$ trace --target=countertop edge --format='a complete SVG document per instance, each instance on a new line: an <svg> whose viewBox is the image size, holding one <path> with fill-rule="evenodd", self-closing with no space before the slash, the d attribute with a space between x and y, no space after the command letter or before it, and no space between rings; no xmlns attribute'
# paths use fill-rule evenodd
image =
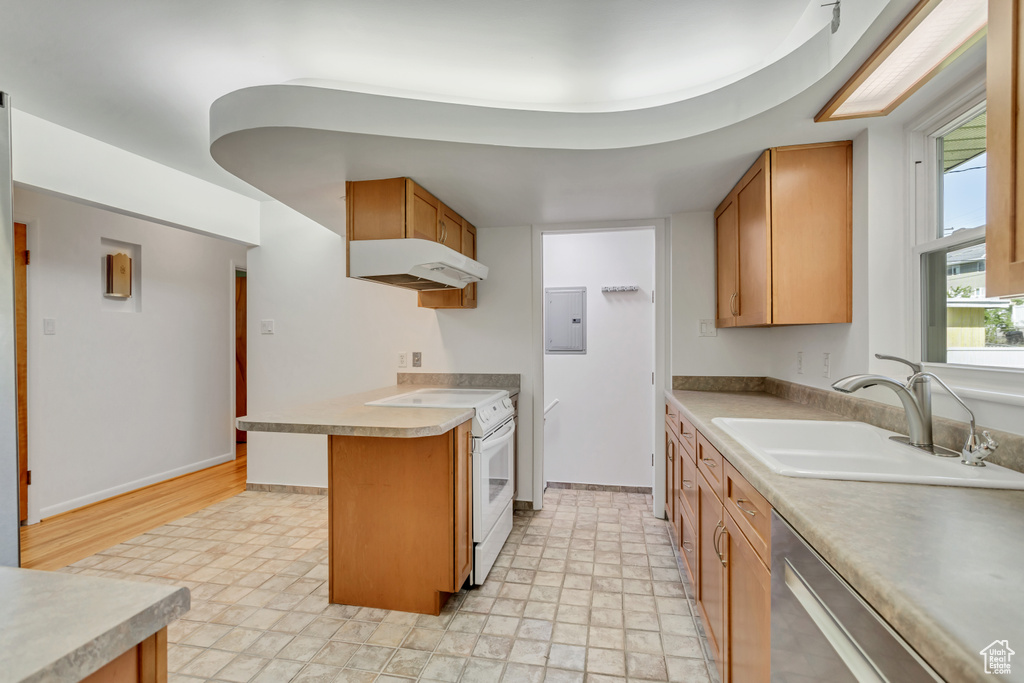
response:
<svg viewBox="0 0 1024 683"><path fill-rule="evenodd" d="M814 522L789 502L760 471L749 464L755 458L747 449L709 422L697 416L674 395L672 390L665 390L665 396L748 481L772 506L861 596L938 673L948 680L978 680L978 658L958 639L946 631L910 600L894 601L891 593L886 594L874 585L885 581L873 573L857 569L855 557L845 555L814 529ZM930 637L915 639L913 634L920 633L920 623L928 623L932 630ZM764 396L787 401L797 406L807 407L799 403L764 393ZM914 485L893 483L888 486L912 486ZM849 420L844 416L836 415L836 419Z"/></svg>
<svg viewBox="0 0 1024 683"><path fill-rule="evenodd" d="M343 425L335 425L291 422L249 421L240 418L236 420L237 428L244 431L338 436L362 436L392 438L416 438L440 435L450 431L467 420L471 420L475 413L474 409L469 409L458 416L437 424L410 427Z"/></svg>
<svg viewBox="0 0 1024 683"><path fill-rule="evenodd" d="M190 607L190 593L187 587L178 587L173 592L138 613L121 624L101 634L27 677L22 679L22 683L73 683L93 673L189 611Z"/></svg>

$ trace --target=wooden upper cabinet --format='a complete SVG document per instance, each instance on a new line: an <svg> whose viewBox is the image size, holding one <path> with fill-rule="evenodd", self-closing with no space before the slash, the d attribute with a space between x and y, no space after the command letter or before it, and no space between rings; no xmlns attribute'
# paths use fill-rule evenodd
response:
<svg viewBox="0 0 1024 683"><path fill-rule="evenodd" d="M1024 71L1021 67L1024 56L1020 47L1023 33L1020 0L990 0L987 45L987 166L986 295L998 297L1024 294L1024 169L1024 138L1019 110L1022 105L1021 94L1024 89Z"/></svg>
<svg viewBox="0 0 1024 683"><path fill-rule="evenodd" d="M735 306L739 293L739 284L737 268L739 260L738 243L738 230L736 196L733 192L723 203L716 214L717 289L716 327L735 327L736 310Z"/></svg>
<svg viewBox="0 0 1024 683"><path fill-rule="evenodd" d="M437 241L454 250L460 253L464 253L463 248L463 220L461 216L448 207L442 204L440 214L440 218L437 230Z"/></svg>
<svg viewBox="0 0 1024 683"><path fill-rule="evenodd" d="M476 259L476 228L432 194L409 178L393 178L376 180L346 182L347 237L349 241L416 238L439 242L450 248L471 258ZM430 308L477 308L477 282L460 289L426 291L419 293L418 306Z"/></svg>
<svg viewBox="0 0 1024 683"><path fill-rule="evenodd" d="M406 179L406 191L407 195L406 204L407 209L405 237L423 239L433 241L441 241L442 231L441 226L442 204L435 197L413 181Z"/></svg>
<svg viewBox="0 0 1024 683"><path fill-rule="evenodd" d="M717 311L715 324L720 327L852 322L852 142L838 142L774 148L764 152L716 210Z"/></svg>
<svg viewBox="0 0 1024 683"><path fill-rule="evenodd" d="M765 152L743 178L737 188L736 194L738 237L738 295L735 301L736 326L759 326L769 324L771 303L769 287L771 280L771 265L770 250L771 236L770 201L769 190L771 175L768 152Z"/></svg>

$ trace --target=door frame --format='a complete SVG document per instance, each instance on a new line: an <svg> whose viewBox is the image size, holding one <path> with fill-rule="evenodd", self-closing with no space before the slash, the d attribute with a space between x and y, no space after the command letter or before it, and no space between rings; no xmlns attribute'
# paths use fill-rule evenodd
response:
<svg viewBox="0 0 1024 683"><path fill-rule="evenodd" d="M543 414L546 401L544 394L544 321L543 234L594 232L654 228L655 305L654 340L655 381L652 387L654 408L651 425L654 453L654 465L652 478L653 512L660 519L664 514L664 482L665 478L663 429L664 419L658 410L658 405L663 405L666 388L671 388L671 331L667 325L671 308L671 276L669 272L671 245L670 218L532 225L532 277L533 395L533 449L532 476L533 509L543 509L544 485L544 441Z"/></svg>
<svg viewBox="0 0 1024 683"><path fill-rule="evenodd" d="M229 292L227 350L229 361L229 382L230 420L228 446L233 458L237 457L237 451L235 419L237 393L236 370L236 271L244 271L248 273L245 262L238 264L233 259L229 259L229 278L228 282ZM248 282L247 284L247 350L248 346Z"/></svg>
<svg viewBox="0 0 1024 683"><path fill-rule="evenodd" d="M28 452L28 263L18 249L18 233L23 232L22 252L29 253L29 231L27 222L14 221L14 249L15 274L14 281L15 319L15 349L16 363L15 380L17 393L18 467L19 495L19 523L28 523L28 478L30 470Z"/></svg>

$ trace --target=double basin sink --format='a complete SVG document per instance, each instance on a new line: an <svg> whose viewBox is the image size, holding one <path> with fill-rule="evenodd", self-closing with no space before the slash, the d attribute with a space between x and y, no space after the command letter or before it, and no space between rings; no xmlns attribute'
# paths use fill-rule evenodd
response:
<svg viewBox="0 0 1024 683"><path fill-rule="evenodd" d="M940 457L890 439L895 433L862 422L731 418L713 418L712 423L726 432L775 473L785 476L796 477L1024 490L1024 474L990 463L983 467L970 467L961 464L959 458Z"/></svg>

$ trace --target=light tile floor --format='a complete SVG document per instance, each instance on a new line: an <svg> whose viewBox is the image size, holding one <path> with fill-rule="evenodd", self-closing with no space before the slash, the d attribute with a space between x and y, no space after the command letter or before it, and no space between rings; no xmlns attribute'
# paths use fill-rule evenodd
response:
<svg viewBox="0 0 1024 683"><path fill-rule="evenodd" d="M517 512L512 533L484 586L454 595L438 617L327 603L327 498L308 495L246 492L71 565L61 571L185 585L192 593L191 611L168 627L170 683L213 681L269 683L323 681L412 681L608 683L628 680L706 682L710 680L701 633L671 545L667 523L652 516L650 495L549 489L543 511Z"/></svg>

